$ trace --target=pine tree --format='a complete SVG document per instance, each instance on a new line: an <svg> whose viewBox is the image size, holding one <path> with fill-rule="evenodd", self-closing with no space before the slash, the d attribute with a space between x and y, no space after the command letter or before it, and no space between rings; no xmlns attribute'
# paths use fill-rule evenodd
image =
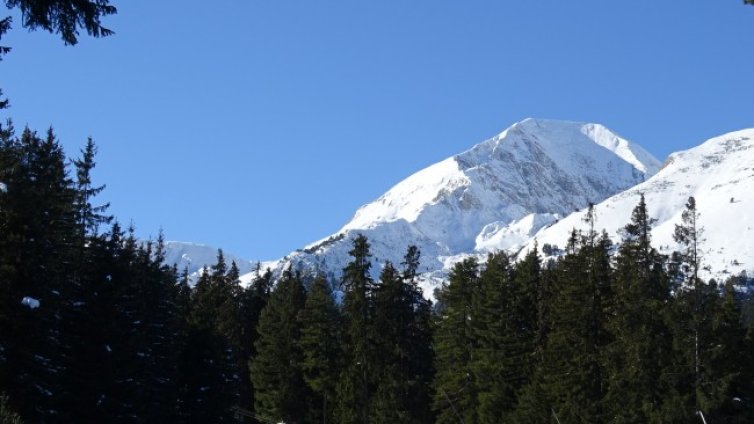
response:
<svg viewBox="0 0 754 424"><path fill-rule="evenodd" d="M754 419L754 410L751 406L751 387L754 380L750 364L752 353L746 344L746 330L741 322L741 312L733 282L729 280L724 287L722 297L717 297L714 310L707 352L707 357L701 372L701 383L697 389L699 410L703 412L710 422L747 423Z"/></svg>
<svg viewBox="0 0 754 424"><path fill-rule="evenodd" d="M312 423L320 423L324 424L333 422L335 399L335 386L340 370L340 332L341 318L330 285L322 276L318 276L312 284L307 295L304 307L300 314L301 334L299 345L303 355L302 367L304 379L311 393L310 401L307 407L306 421Z"/></svg>
<svg viewBox="0 0 754 424"><path fill-rule="evenodd" d="M427 330L428 310L421 298L421 292L413 281L419 256L418 249L410 247L405 258L406 269L401 273L388 262L384 265L380 278L380 284L375 287L373 324L375 347L378 353L375 357L373 366L380 371L375 390L370 421L377 423L406 423L429 422L429 392L430 376L425 363L431 363L430 344L430 334Z"/></svg>
<svg viewBox="0 0 754 424"><path fill-rule="evenodd" d="M75 232L71 244L72 259L68 277L67 301L59 312L61 319L60 333L65 341L58 356L64 361L65 372L60 375L65 384L56 398L60 401L60 416L71 420L100 421L106 418L106 406L104 400L107 396L107 384L101 377L109 372L109 355L105 348L112 331L112 325L102 325L111 321L114 304L113 292L107 279L112 265L112 244L105 235L99 234L99 226L110 222L113 218L105 214L109 205L92 206L94 199L105 187L93 187L91 173L95 166L94 158L96 151L93 141L89 139L81 157L73 161L75 175L73 203ZM112 236L119 238L120 234Z"/></svg>
<svg viewBox="0 0 754 424"><path fill-rule="evenodd" d="M405 364L404 374L408 376L405 381L407 398L412 399L411 412L414 422L427 423L434 423L434 415L431 408L433 395L432 384L435 372L434 365L434 352L432 348L433 327L432 320L432 302L425 299L423 291L418 285L417 276L421 253L416 246L410 245L404 257L402 276L404 289L407 293L408 303L412 312L406 331Z"/></svg>
<svg viewBox="0 0 754 424"><path fill-rule="evenodd" d="M218 251L217 262L211 269L205 268L201 273L192 296L192 307L188 322L187 341L180 360L181 390L181 405L183 420L190 423L213 422L233 422L231 410L238 402L240 387L240 373L246 370L239 370L239 361L233 339L238 327L234 321L234 309L238 301L236 295L237 275L228 275L228 269L222 251Z"/></svg>
<svg viewBox="0 0 754 424"><path fill-rule="evenodd" d="M9 8L18 8L22 15L22 26L31 30L41 29L51 33L55 32L60 35L65 44L74 45L78 43L79 29L84 29L89 35L95 37L108 36L114 33L101 25L101 18L107 16L115 14L118 9L109 4L109 0L77 0L46 2L40 3L33 0L9 0L4 3Z"/></svg>
<svg viewBox="0 0 754 424"><path fill-rule="evenodd" d="M608 325L612 340L607 349L608 390L606 394L606 401L610 419L615 423L663 421L662 415L670 412L661 409L669 388L666 378L670 371L671 337L667 324L667 306L670 295L667 275L664 271L664 259L651 245L650 233L652 221L648 214L643 194L632 213L631 222L624 228L624 238L618 252L615 273L615 300L611 307Z"/></svg>
<svg viewBox="0 0 754 424"><path fill-rule="evenodd" d="M179 398L178 358L183 346L181 319L176 303L177 293L175 281L177 277L167 265L163 264L164 244L162 235L155 243L150 242L140 245L135 239L131 228L130 233L119 250L114 267L106 280L113 292L111 296L114 308L111 320L114 326L104 346L98 346L107 356L112 377L111 388L97 399L97 403L104 405L106 420L114 422L127 422L135 416L146 421L176 421L178 417Z"/></svg>
<svg viewBox="0 0 754 424"><path fill-rule="evenodd" d="M360 234L353 240L353 248L349 253L352 259L343 270L342 286L344 293L343 308L346 325L343 337L344 367L339 378L337 389L338 402L335 419L342 424L367 424L369 420L369 412L374 382L374 343L372 339L373 332L371 326L373 311L372 290L374 285L369 272L371 267L369 245L366 237Z"/></svg>
<svg viewBox="0 0 754 424"><path fill-rule="evenodd" d="M539 349L543 343L544 335L544 308L546 294L542 274L542 266L536 243L534 248L519 262L515 266L513 278L513 286L516 291L516 301L513 309L516 319L514 326L516 337L520 342L520 356L517 361L521 373L518 386L525 386L533 375L536 366Z"/></svg>
<svg viewBox="0 0 754 424"><path fill-rule="evenodd" d="M701 265L702 256L701 251L702 236L704 231L698 224L698 220L700 215L696 207L696 202L694 197L689 197L681 217L682 221L680 225L676 224L673 236L674 240L681 246L681 251L677 252L674 259L680 265L679 270L684 274L686 286L696 287L699 282L699 272Z"/></svg>
<svg viewBox="0 0 754 424"><path fill-rule="evenodd" d="M485 269L481 273L478 290L474 292L471 324L474 336L473 359L471 365L474 375L474 382L478 396L478 422L491 423L514 419L511 415L515 408L522 390L532 380L535 363L535 349L538 333L538 322L536 298L540 283L539 258L535 250L514 270L507 255L501 252L489 256Z"/></svg>
<svg viewBox="0 0 754 424"><path fill-rule="evenodd" d="M485 269L481 272L478 288L472 295L471 329L473 338L472 358L469 365L473 376L474 392L477 393L478 403L476 415L479 423L491 423L504 421L508 413L514 407L517 388L519 369L513 368L513 357L518 356L521 346L517 345L514 325L517 319L513 310L514 305L517 300L513 298L513 272L508 256L503 252L489 255Z"/></svg>
<svg viewBox="0 0 754 424"><path fill-rule="evenodd" d="M91 173L96 165L94 159L97 150L93 140L89 138L80 158L73 161L76 172L76 185L75 206L77 213L77 219L79 227L83 235L88 235L94 237L98 234L99 226L105 224L109 224L113 218L105 213L109 207L109 203L95 206L91 204L92 199L99 194L105 189L104 185L93 187Z"/></svg>
<svg viewBox="0 0 754 424"><path fill-rule="evenodd" d="M478 422L476 414L477 408L477 395L474 391L473 373L470 367L474 336L471 327L473 294L479 286L479 268L476 259L472 257L456 264L451 271L448 284L444 284L438 296L439 308L437 327L434 336L434 349L436 357L436 372L433 385L435 391L433 408L437 415L437 424L464 422L469 424Z"/></svg>
<svg viewBox="0 0 754 424"><path fill-rule="evenodd" d="M65 366L66 341L61 334L61 317L59 312L71 299L70 269L74 254L72 246L76 231L73 204L74 189L72 180L67 175L63 151L51 129L43 139L27 128L18 139L13 133L12 127L5 127L2 132L0 151L0 179L4 187L0 194L0 254L0 323L3 329L0 335L0 389L13 394L14 407L22 416L32 421L51 419L57 415L59 389L66 383L59 378ZM21 304L23 298L38 300L41 307L32 310Z"/></svg>
<svg viewBox="0 0 754 424"><path fill-rule="evenodd" d="M244 409L252 410L254 403L254 393L251 375L249 371L249 361L256 356L256 350L254 346L258 338L257 328L260 316L269 299L272 282L272 275L269 269L263 274L257 264L255 276L250 285L243 290L240 295L240 324L241 336L240 357L245 359L245 364L241 372L239 399L239 406Z"/></svg>
<svg viewBox="0 0 754 424"><path fill-rule="evenodd" d="M295 275L288 269L271 295L269 302L263 311L257 328L259 335L256 345L257 354L251 362L250 369L254 388L255 412L258 416L293 424L305 422L307 401L309 396L305 385L302 364L304 357L300 347L301 325L298 316L305 303L305 291L299 275Z"/></svg>
<svg viewBox="0 0 754 424"><path fill-rule="evenodd" d="M604 396L605 379L601 353L609 339L606 330L606 308L611 287L610 263L609 258L610 243L607 234L598 239L591 223L587 235L581 235L574 230L571 235L566 256L559 261L554 272L552 307L549 312L551 324L542 352L543 358L538 370L537 387L541 401L546 400L550 405L540 405L564 422L576 422L585 423L605 421L602 401ZM530 398L528 407L536 406Z"/></svg>
<svg viewBox="0 0 754 424"><path fill-rule="evenodd" d="M550 412L552 405L542 387L543 368L544 364L543 355L548 326L547 322L550 300L547 281L538 252L537 244L515 267L514 272L515 286L522 291L523 302L518 302L520 309L518 315L522 321L521 327L522 331L521 336L531 345L521 351L528 352L525 356L519 358L520 386L517 394L515 407L511 414L511 422L545 422L551 417ZM531 302L531 306L527 308L525 302ZM531 336L527 336L528 332L532 332Z"/></svg>

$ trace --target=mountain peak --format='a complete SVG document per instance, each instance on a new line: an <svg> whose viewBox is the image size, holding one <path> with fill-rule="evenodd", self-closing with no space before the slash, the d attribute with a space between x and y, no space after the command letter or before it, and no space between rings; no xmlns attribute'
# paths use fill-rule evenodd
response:
<svg viewBox="0 0 754 424"><path fill-rule="evenodd" d="M569 150L574 148L574 146L587 140L610 151L643 173L652 175L660 169L661 163L643 148L621 137L602 124L573 121L536 118L527 118L514 124L489 141L497 145L512 137L532 138L547 142L542 146L547 149L552 149L554 154L558 154L564 149Z"/></svg>
<svg viewBox="0 0 754 424"><path fill-rule="evenodd" d="M276 263L274 272L289 266L303 270L311 270L338 278L347 261L352 235L358 232L368 237L372 246L373 259L378 265L388 261L399 264L408 245L416 245L421 250L423 259L420 271L425 274L440 273L455 256L492 250L502 241L508 249L523 244L540 229L577 210L642 182L659 167L659 162L646 152L598 124L528 118L515 124L496 136L475 145L468 150L419 171L400 182L374 201L360 208L351 220L337 233L292 253Z"/></svg>

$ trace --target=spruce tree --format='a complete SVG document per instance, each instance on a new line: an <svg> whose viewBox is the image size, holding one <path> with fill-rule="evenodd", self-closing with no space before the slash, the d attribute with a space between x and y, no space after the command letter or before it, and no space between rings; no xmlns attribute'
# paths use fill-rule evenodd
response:
<svg viewBox="0 0 754 424"><path fill-rule="evenodd" d="M664 258L652 247L650 230L653 221L649 216L643 194L632 213L631 222L625 226L623 241L618 250L615 273L615 300L611 306L608 324L612 339L607 348L608 391L605 396L610 420L617 423L662 421L669 410L663 411L663 403L668 391L667 375L671 370L671 337L667 323L667 306L670 296L668 279L664 269Z"/></svg>
<svg viewBox="0 0 754 424"><path fill-rule="evenodd" d="M369 422L369 412L374 382L374 347L372 322L373 308L372 290L374 284L370 276L371 255L367 238L360 233L353 241L353 247L349 253L352 259L343 270L342 288L344 292L343 306L345 325L343 337L344 367L339 378L337 389L338 402L335 419L342 424L365 424Z"/></svg>
<svg viewBox="0 0 754 424"><path fill-rule="evenodd" d="M436 357L436 372L433 385L435 391L433 405L438 424L465 422L470 423L478 422L476 413L478 404L471 365L474 342L474 336L471 324L472 318L473 294L479 287L479 267L475 258L471 257L456 264L451 271L448 283L444 285L438 294L439 314L434 335L434 349Z"/></svg>
<svg viewBox="0 0 754 424"><path fill-rule="evenodd" d="M261 417L293 424L305 422L308 392L304 379L303 366L304 356L299 342L301 338L301 324L298 317L305 304L305 291L299 275L292 273L289 268L278 283L261 315L257 329L259 337L256 343L257 354L251 361L250 370L254 389L255 413Z"/></svg>
<svg viewBox="0 0 754 424"><path fill-rule="evenodd" d="M473 310L471 324L474 331L474 346L472 366L478 399L478 422L489 423L514 420L512 416L522 390L532 380L535 363L535 350L538 332L537 298L540 282L539 258L535 249L514 269L507 255L501 252L489 256L486 267L481 273L478 290L473 294Z"/></svg>
<svg viewBox="0 0 754 424"><path fill-rule="evenodd" d="M241 291L239 303L240 325L241 335L240 356L245 362L240 372L241 378L239 396L239 406L244 409L252 410L254 403L254 392L249 369L249 361L256 356L256 350L254 346L258 338L257 327L261 313L269 299L272 282L272 275L269 269L262 273L258 264L251 284Z"/></svg>
<svg viewBox="0 0 754 424"><path fill-rule="evenodd" d="M91 172L95 168L96 164L94 160L97 150L93 140L89 138L85 147L81 152L81 157L73 161L76 173L76 183L75 206L77 213L77 221L82 234L94 237L97 235L100 225L110 223L114 217L105 214L110 205L107 203L100 205L92 205L92 200L105 189L105 185L97 186L93 186Z"/></svg>
<svg viewBox="0 0 754 424"><path fill-rule="evenodd" d="M66 383L60 378L66 366L69 345L61 332L63 318L59 312L74 300L72 283L69 277L74 257L73 244L76 233L73 202L74 192L73 183L66 171L64 154L51 129L43 138L27 128L19 138L14 135L11 126L2 130L0 153L0 179L4 186L0 193L0 294L0 327L0 389L13 394L14 407L22 416L32 421L54 420L62 405L58 404L60 392ZM24 298L39 301L39 307L33 309L21 304Z"/></svg>
<svg viewBox="0 0 754 424"><path fill-rule="evenodd" d="M335 393L336 382L340 371L341 356L340 343L340 334L341 318L330 285L324 277L318 275L313 282L307 294L305 305L300 314L301 334L299 345L303 355L302 368L304 379L310 391L310 401L307 406L306 421L312 423L320 423L324 424L332 422L334 417Z"/></svg>
<svg viewBox="0 0 754 424"><path fill-rule="evenodd" d="M410 244L404 256L402 278L409 306L412 313L407 326L405 340L405 349L406 353L404 357L405 365L404 374L408 376L405 381L407 398L412 399L411 412L414 422L429 423L434 422L434 416L431 409L433 395L432 384L435 372L434 365L434 353L432 347L433 326L432 321L432 302L426 299L422 289L418 284L417 274L420 263L421 251L415 246Z"/></svg>
<svg viewBox="0 0 754 424"><path fill-rule="evenodd" d="M742 324L740 306L733 281L729 280L724 286L723 295L716 298L716 306L712 312L711 329L706 358L701 371L701 383L697 389L699 410L703 412L710 422L741 423L753 422L754 412L752 405L751 389L754 378L751 365L752 352L746 344L746 330Z"/></svg>
<svg viewBox="0 0 754 424"><path fill-rule="evenodd" d="M187 341L180 360L181 378L181 406L183 419L187 422L229 422L233 421L231 409L238 404L240 388L240 373L246 370L239 370L239 362L233 338L238 328L234 312L237 304L237 275L228 275L228 269L222 251L218 251L217 262L211 269L204 268L196 284L192 298L192 307L188 322Z"/></svg>
<svg viewBox="0 0 754 424"><path fill-rule="evenodd" d="M107 341L111 335L114 304L113 291L108 277L112 266L113 242L107 240L107 236L98 234L100 225L109 223L113 218L105 214L109 205L93 206L94 198L103 190L105 186L93 187L91 172L95 166L94 158L96 151L93 141L89 138L80 158L73 161L75 172L73 206L75 217L75 235L71 241L72 258L68 278L68 301L59 312L61 319L61 333L66 341L61 347L60 357L65 363L62 378L67 384L57 397L61 402L60 413L72 420L99 421L105 419L107 390L103 375L108 375L110 354L106 349ZM111 236L117 240L121 238L119 234Z"/></svg>
<svg viewBox="0 0 754 424"><path fill-rule="evenodd" d="M604 396L604 373L602 364L601 351L608 341L606 330L606 306L610 299L611 281L609 253L610 242L606 234L599 236L594 229L595 214L591 204L585 220L588 225L587 233L572 231L566 250L567 254L559 260L552 271L551 291L547 315L547 331L539 339L534 352L539 359L534 377L524 391L515 417L520 420L542 420L557 417L564 422L603 422L602 400Z"/></svg>
<svg viewBox="0 0 754 424"><path fill-rule="evenodd" d="M380 284L375 287L373 327L375 331L374 338L377 351L374 367L380 371L377 379L370 421L377 423L410 423L429 422L431 417L429 413L431 372L430 334L428 330L429 308L414 280L416 267L419 259L419 250L410 246L404 261L406 266L403 272L399 272L389 261L384 265L380 278Z"/></svg>
<svg viewBox="0 0 754 424"><path fill-rule="evenodd" d="M522 301L516 302L520 308L518 315L521 320L521 337L528 342L529 346L520 350L527 353L519 359L520 377L519 388L516 398L516 403L509 419L513 422L540 422L545 421L550 417L549 413L552 403L546 399L546 395L542 388L542 369L544 365L543 354L548 326L546 324L550 299L540 257L539 258L537 244L515 267L514 272L515 287L522 291ZM531 303L530 307L526 307L527 302Z"/></svg>
<svg viewBox="0 0 754 424"><path fill-rule="evenodd" d="M117 260L117 266L107 283L113 286L113 304L112 319L114 327L106 345L101 347L108 356L113 376L111 392L100 398L99 402L108 404L108 420L115 422L126 422L135 416L146 421L176 421L178 417L179 398L178 359L183 346L181 321L176 304L177 292L175 282L177 277L164 262L164 243L161 235L155 243L149 242L139 246L132 233L126 238Z"/></svg>
<svg viewBox="0 0 754 424"><path fill-rule="evenodd" d="M474 341L471 354L472 358L469 365L473 376L474 391L477 395L478 403L476 415L479 423L495 423L505 419L508 413L514 407L520 368L516 368L515 359L520 355L522 346L518 345L515 327L517 319L513 310L516 301L513 286L513 271L508 257L504 252L488 255L486 267L481 273L478 288L472 295L471 329Z"/></svg>

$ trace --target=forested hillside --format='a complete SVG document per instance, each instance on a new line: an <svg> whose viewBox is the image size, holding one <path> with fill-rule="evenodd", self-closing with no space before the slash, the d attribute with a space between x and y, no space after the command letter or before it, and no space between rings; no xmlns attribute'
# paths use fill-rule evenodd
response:
<svg viewBox="0 0 754 424"><path fill-rule="evenodd" d="M221 251L192 288L184 271L164 263L164 241L137 242L131 228L124 230L95 199L104 188L91 180L96 148L90 139L77 158L68 161L52 129L43 135L26 128L18 134L6 125L0 133L0 381L2 422L139 422L212 423L243 421L301 423L521 423L676 422L747 423L754 419L754 311L746 275L723 281L702 281L698 276L702 264L695 198L690 198L676 230L677 252L671 256L660 255L652 245L649 206L640 196L618 246L596 228L593 212L574 230L562 257L544 264L534 249L518 263L504 253L492 253L484 264L471 257L456 264L431 305L415 282L422 252L409 245L400 264L383 263L378 281L372 279L369 241L363 235L352 239L351 259L337 282L288 269L277 282L261 269L248 287L240 284L237 264L226 262Z"/></svg>

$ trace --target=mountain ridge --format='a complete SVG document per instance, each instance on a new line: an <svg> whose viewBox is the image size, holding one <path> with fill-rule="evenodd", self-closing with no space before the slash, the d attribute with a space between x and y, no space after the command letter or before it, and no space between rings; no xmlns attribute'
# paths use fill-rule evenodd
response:
<svg viewBox="0 0 754 424"><path fill-rule="evenodd" d="M347 262L351 235L361 233L368 237L372 246L375 277L386 260L398 265L408 244L418 245L422 253L421 271L427 281L436 281L444 276L455 256L495 249L495 239L510 240L512 234L518 235L517 245L525 243L531 234L591 202L598 202L640 182L660 168L660 162L639 146L626 140L599 124L527 118L465 151L418 171L395 185L374 201L361 207L339 231L292 252L279 260L261 263L277 274L287 267L336 279ZM252 274L246 274L243 280L248 281Z"/></svg>
<svg viewBox="0 0 754 424"><path fill-rule="evenodd" d="M698 224L704 229L701 246L703 267L702 278L722 279L754 270L754 261L747 261L743 258L754 256L754 220L748 212L754 204L754 129L744 129L714 137L693 148L671 154L659 172L645 182L613 196L595 205L594 209L597 215L596 229L605 229L615 242L620 242L619 230L629 222L631 212L643 193L651 217L656 220L652 230L653 243L661 253L668 254L678 247L672 237L676 224L681 224L681 214L688 198L694 196L699 214ZM581 228L580 222L584 214L582 210L539 232L527 243L524 250L533 248L535 239L541 252L543 245L562 246L571 230Z"/></svg>

